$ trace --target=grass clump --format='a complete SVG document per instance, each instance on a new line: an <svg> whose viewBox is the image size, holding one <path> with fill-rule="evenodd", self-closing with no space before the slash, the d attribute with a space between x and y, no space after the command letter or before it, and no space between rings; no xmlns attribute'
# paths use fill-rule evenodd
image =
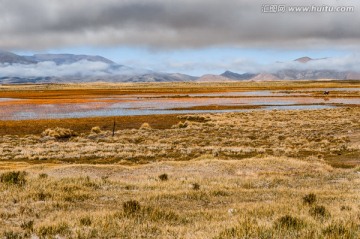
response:
<svg viewBox="0 0 360 239"><path fill-rule="evenodd" d="M37 231L40 238L52 238L56 236L57 238L60 234L60 236L64 236L70 233L70 228L68 224L63 222L56 225L45 226L41 226Z"/></svg>
<svg viewBox="0 0 360 239"><path fill-rule="evenodd" d="M141 207L139 202L135 200L130 200L123 203L123 210L126 216L127 215L131 215L135 214L140 211Z"/></svg>
<svg viewBox="0 0 360 239"><path fill-rule="evenodd" d="M76 134L73 130L62 128L57 127L53 129L46 129L46 130L42 132L41 136L46 137L44 136L52 137L56 139L68 139L72 137L77 136L77 132Z"/></svg>
<svg viewBox="0 0 360 239"><path fill-rule="evenodd" d="M26 172L22 171L10 171L12 172L7 172L2 174L0 177L0 182L11 185L18 185L22 186L25 185L26 181L25 176L26 176Z"/></svg>
<svg viewBox="0 0 360 239"><path fill-rule="evenodd" d="M162 181L167 181L168 179L168 175L166 174L161 174L160 176L159 174L159 179Z"/></svg>
<svg viewBox="0 0 360 239"><path fill-rule="evenodd" d="M158 221L173 222L179 222L180 220L180 216L171 210L163 210L156 208L150 207L146 207L142 210L142 216L148 220L156 222Z"/></svg>
<svg viewBox="0 0 360 239"><path fill-rule="evenodd" d="M22 235L20 233L12 231L6 231L8 232L4 232L3 237L3 238L8 239L18 239L22 238Z"/></svg>
<svg viewBox="0 0 360 239"><path fill-rule="evenodd" d="M300 229L305 225L304 221L296 217L290 216L291 215L286 215L281 217L276 220L275 225L278 229L284 229L288 230L291 229L296 230Z"/></svg>
<svg viewBox="0 0 360 239"><path fill-rule="evenodd" d="M44 179L48 178L48 174L44 173L40 173L42 174L39 174L38 178L39 176L39 179Z"/></svg>
<svg viewBox="0 0 360 239"><path fill-rule="evenodd" d="M200 190L200 184L196 183L193 183L192 185L192 189L195 190Z"/></svg>
<svg viewBox="0 0 360 239"><path fill-rule="evenodd" d="M21 223L20 227L24 230L32 232L33 231L34 221L30 220L31 221L25 221L22 223Z"/></svg>
<svg viewBox="0 0 360 239"><path fill-rule="evenodd" d="M41 192L39 192L34 195L34 199L38 201L44 201L48 198L52 196L51 195L47 193Z"/></svg>
<svg viewBox="0 0 360 239"><path fill-rule="evenodd" d="M101 130L99 126L95 126L97 127L93 127L91 130L91 133L96 134L102 133L101 132Z"/></svg>
<svg viewBox="0 0 360 239"><path fill-rule="evenodd" d="M315 194L311 193L306 195L303 197L303 203L307 205L313 205L316 201L317 199Z"/></svg>
<svg viewBox="0 0 360 239"><path fill-rule="evenodd" d="M316 218L322 218L330 216L330 214L324 206L321 206L317 205L313 207L309 210L310 215L311 215Z"/></svg>
<svg viewBox="0 0 360 239"><path fill-rule="evenodd" d="M189 124L187 121L183 122L179 121L178 124L172 126L172 128L177 129L175 128L183 129L181 128L186 128L190 125Z"/></svg>
<svg viewBox="0 0 360 239"><path fill-rule="evenodd" d="M92 223L91 218L87 216L86 217L82 217L80 220L80 224L83 226L90 226Z"/></svg>
<svg viewBox="0 0 360 239"><path fill-rule="evenodd" d="M323 230L323 234L329 237L326 238L358 238L353 234L355 234L351 228L352 227L347 227L345 226L341 223L333 223L329 225ZM355 229L354 232L356 229L354 228L352 229Z"/></svg>
<svg viewBox="0 0 360 239"><path fill-rule="evenodd" d="M153 128L148 124L150 123L146 123L146 122L142 124L139 129L142 130L150 130Z"/></svg>

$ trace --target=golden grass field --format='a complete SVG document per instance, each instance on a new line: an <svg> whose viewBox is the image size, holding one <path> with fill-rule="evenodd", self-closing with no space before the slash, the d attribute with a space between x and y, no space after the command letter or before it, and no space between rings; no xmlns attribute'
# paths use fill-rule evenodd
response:
<svg viewBox="0 0 360 239"><path fill-rule="evenodd" d="M0 121L0 237L5 238L209 238L217 239L236 238L360 238L360 109L357 105L318 110L256 111L233 113L115 117L118 126L113 137L111 128L114 117L54 120ZM168 92L190 92L245 90L250 88L298 91L313 87L359 87L359 82L350 81L341 83L332 82L274 82L234 83L211 83L190 85L186 83L164 84L138 84L138 91L151 93ZM73 98L84 99L99 94L108 94L108 88L114 90L113 94L136 92L136 84L109 85L99 84L81 90L79 85L58 85L0 86L0 97L51 99L65 97L70 91ZM342 92L342 97L355 97L357 93Z"/></svg>

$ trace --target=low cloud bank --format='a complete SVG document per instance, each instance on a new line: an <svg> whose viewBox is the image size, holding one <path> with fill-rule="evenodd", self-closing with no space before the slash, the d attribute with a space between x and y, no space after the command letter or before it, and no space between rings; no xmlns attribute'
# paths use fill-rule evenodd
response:
<svg viewBox="0 0 360 239"><path fill-rule="evenodd" d="M146 73L146 70L135 69L123 66L115 66L102 62L96 62L84 60L69 64L58 65L54 62L50 61L42 62L35 64L0 64L0 77L48 77L46 76L56 77L79 76L79 77L94 76L102 77L116 75L133 75Z"/></svg>

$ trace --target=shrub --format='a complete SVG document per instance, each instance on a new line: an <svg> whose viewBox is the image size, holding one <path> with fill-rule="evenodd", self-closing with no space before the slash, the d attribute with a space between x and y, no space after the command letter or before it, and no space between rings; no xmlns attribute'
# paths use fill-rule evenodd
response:
<svg viewBox="0 0 360 239"><path fill-rule="evenodd" d="M303 203L305 204L312 205L316 202L317 198L316 200L316 195L312 193L308 194L303 197Z"/></svg>
<svg viewBox="0 0 360 239"><path fill-rule="evenodd" d="M162 181L167 181L168 179L168 175L166 174L161 174L160 176L159 174L159 179Z"/></svg>
<svg viewBox="0 0 360 239"><path fill-rule="evenodd" d="M135 200L130 200L123 203L123 209L125 214L127 215L131 215L136 213L140 211L141 207L139 202Z"/></svg>
<svg viewBox="0 0 360 239"><path fill-rule="evenodd" d="M277 219L276 223L275 221L275 226L279 228L280 229L299 229L304 226L304 222L300 219L295 217L293 217L289 215L285 215Z"/></svg>
<svg viewBox="0 0 360 239"><path fill-rule="evenodd" d="M93 127L91 130L91 133L97 134L101 133L101 131L100 127L96 126L97 127Z"/></svg>
<svg viewBox="0 0 360 239"><path fill-rule="evenodd" d="M140 130L151 130L152 128L149 124L145 122L146 123L144 123L140 126Z"/></svg>
<svg viewBox="0 0 360 239"><path fill-rule="evenodd" d="M73 131L69 129L61 128L57 127L54 129L47 129L44 131L43 131L41 135L44 137L45 136L54 137L56 139L68 139L74 136L77 136L77 134Z"/></svg>
<svg viewBox="0 0 360 239"><path fill-rule="evenodd" d="M0 181L3 183L17 185L23 186L26 182L25 176L26 174L26 172L14 171L10 171L12 172L7 172L2 174L0 178Z"/></svg>
<svg viewBox="0 0 360 239"><path fill-rule="evenodd" d="M309 211L310 215L311 215L316 218L329 216L330 214L326 209L324 206L317 206L319 205L312 207Z"/></svg>

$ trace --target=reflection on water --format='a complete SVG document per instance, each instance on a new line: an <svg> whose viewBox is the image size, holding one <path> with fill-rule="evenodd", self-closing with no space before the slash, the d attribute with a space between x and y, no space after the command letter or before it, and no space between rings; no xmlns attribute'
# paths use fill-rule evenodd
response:
<svg viewBox="0 0 360 239"><path fill-rule="evenodd" d="M236 92L214 93L188 94L187 97L161 97L154 98L153 95L135 95L109 96L106 98L101 98L96 101L76 103L37 104L31 104L27 101L23 99L24 104L16 103L12 103L14 99L0 98L0 120L44 119L49 118L74 118L104 116L139 115L164 114L193 113L210 113L251 111L248 109L206 110L171 110L175 108L186 108L200 106L218 105L227 106L262 106L262 108L256 110L273 110L316 109L333 108L332 104L360 104L360 98L333 98L329 97L319 98L297 95L297 97L292 97L292 95L269 91ZM360 90L355 88L334 88L329 90L333 91L338 90ZM231 98L231 96L242 96L239 98ZM161 96L172 96L169 94L165 94ZM205 97L210 95L210 99ZM192 97L201 97L199 98L190 98Z"/></svg>

